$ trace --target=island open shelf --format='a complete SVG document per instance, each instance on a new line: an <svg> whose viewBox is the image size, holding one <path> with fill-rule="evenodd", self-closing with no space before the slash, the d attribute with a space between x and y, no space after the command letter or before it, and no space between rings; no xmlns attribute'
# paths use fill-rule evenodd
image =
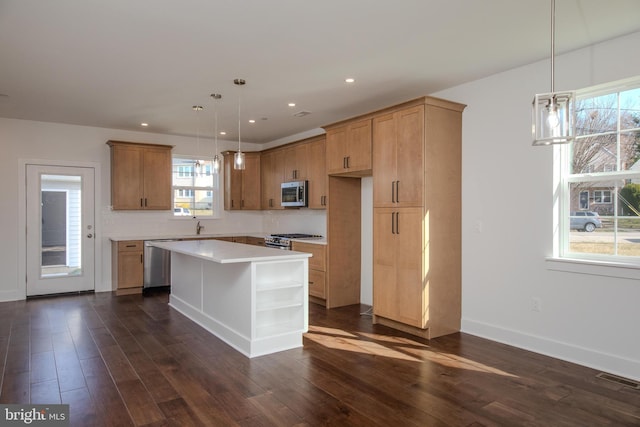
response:
<svg viewBox="0 0 640 427"><path fill-rule="evenodd" d="M302 346L302 336L308 329L308 258L311 254L212 240L154 243L154 245L171 251L172 278L170 301L171 306L248 357L253 357Z"/></svg>

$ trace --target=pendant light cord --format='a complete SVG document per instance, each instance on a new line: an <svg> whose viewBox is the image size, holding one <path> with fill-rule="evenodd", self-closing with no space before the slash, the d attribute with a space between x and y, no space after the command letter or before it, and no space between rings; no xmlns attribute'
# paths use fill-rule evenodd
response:
<svg viewBox="0 0 640 427"><path fill-rule="evenodd" d="M551 93L555 92L554 76L555 74L555 0L551 0Z"/></svg>

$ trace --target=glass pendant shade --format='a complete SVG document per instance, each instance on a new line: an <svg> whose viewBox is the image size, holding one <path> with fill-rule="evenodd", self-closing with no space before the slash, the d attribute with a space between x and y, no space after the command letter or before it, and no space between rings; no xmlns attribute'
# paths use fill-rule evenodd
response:
<svg viewBox="0 0 640 427"><path fill-rule="evenodd" d="M533 145L538 146L556 144L565 144L571 142L575 137L575 107L574 109L575 96L574 92L555 92L557 93L536 94L533 101L532 118L532 131Z"/></svg>
<svg viewBox="0 0 640 427"><path fill-rule="evenodd" d="M244 170L245 168L245 155L243 152L239 151L234 154L234 169L239 170Z"/></svg>
<svg viewBox="0 0 640 427"><path fill-rule="evenodd" d="M245 170L245 154L241 150L241 98L239 94L238 99L238 151L234 155L234 169L239 170ZM244 79L235 79L233 83L240 88L246 84Z"/></svg>
<svg viewBox="0 0 640 427"><path fill-rule="evenodd" d="M220 170L220 162L221 164L220 158L218 154L215 154L212 163L212 171L214 174L218 174Z"/></svg>

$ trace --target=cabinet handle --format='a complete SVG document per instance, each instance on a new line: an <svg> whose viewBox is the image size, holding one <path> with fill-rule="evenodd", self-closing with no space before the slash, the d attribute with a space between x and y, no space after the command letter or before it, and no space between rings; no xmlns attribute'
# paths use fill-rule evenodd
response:
<svg viewBox="0 0 640 427"><path fill-rule="evenodd" d="M312 285L315 283L312 281L307 282L310 284L308 285Z"/></svg>
<svg viewBox="0 0 640 427"><path fill-rule="evenodd" d="M148 206L147 203L147 198L144 198L144 206L147 207Z"/></svg>
<svg viewBox="0 0 640 427"><path fill-rule="evenodd" d="M395 188L396 198L395 202L398 203L399 203L399 181L395 181Z"/></svg>
<svg viewBox="0 0 640 427"><path fill-rule="evenodd" d="M143 254L141 254L140 257L140 262L143 263L144 263L143 256Z"/></svg>
<svg viewBox="0 0 640 427"><path fill-rule="evenodd" d="M143 198L140 198L140 207L141 207L145 206L143 204Z"/></svg>
<svg viewBox="0 0 640 427"><path fill-rule="evenodd" d="M347 155L346 160L347 169L350 168L350 156L348 156Z"/></svg>
<svg viewBox="0 0 640 427"><path fill-rule="evenodd" d="M347 168L346 163L346 159L348 158L344 157L343 158L343 169L346 169Z"/></svg>
<svg viewBox="0 0 640 427"><path fill-rule="evenodd" d="M396 234L395 231L395 212L392 212L391 219L391 228L392 234Z"/></svg>
<svg viewBox="0 0 640 427"><path fill-rule="evenodd" d="M392 181L392 203L395 203L395 181Z"/></svg>
<svg viewBox="0 0 640 427"><path fill-rule="evenodd" d="M396 234L400 234L399 229L399 212L396 212Z"/></svg>
<svg viewBox="0 0 640 427"><path fill-rule="evenodd" d="M130 248L138 246L134 244L130 244L125 246L128 248Z"/></svg>
<svg viewBox="0 0 640 427"><path fill-rule="evenodd" d="M232 198L231 203L231 208L234 208L234 201Z"/></svg>

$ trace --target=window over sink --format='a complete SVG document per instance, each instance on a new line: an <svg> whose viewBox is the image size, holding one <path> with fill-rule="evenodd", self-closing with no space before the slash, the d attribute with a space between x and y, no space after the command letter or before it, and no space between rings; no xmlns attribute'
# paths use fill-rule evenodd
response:
<svg viewBox="0 0 640 427"><path fill-rule="evenodd" d="M213 159L179 155L174 155L172 159L172 195L173 213L175 217L212 217L217 218L220 214L220 207L219 174L213 173Z"/></svg>

